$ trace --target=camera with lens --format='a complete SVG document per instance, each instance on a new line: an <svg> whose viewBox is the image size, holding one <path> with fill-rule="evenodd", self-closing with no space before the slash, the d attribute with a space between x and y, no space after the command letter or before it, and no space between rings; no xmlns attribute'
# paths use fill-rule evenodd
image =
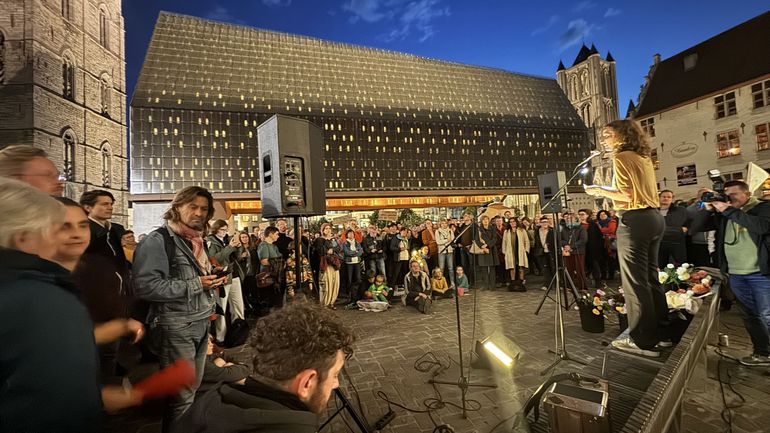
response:
<svg viewBox="0 0 770 433"><path fill-rule="evenodd" d="M702 203L719 202L729 202L729 198L724 194L724 185L725 181L718 169L713 169L708 171L709 178L712 182L712 191L705 192L701 195L700 200Z"/></svg>

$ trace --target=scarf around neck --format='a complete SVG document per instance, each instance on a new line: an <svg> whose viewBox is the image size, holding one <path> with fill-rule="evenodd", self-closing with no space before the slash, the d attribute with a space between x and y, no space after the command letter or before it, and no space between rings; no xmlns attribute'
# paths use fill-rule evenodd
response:
<svg viewBox="0 0 770 433"><path fill-rule="evenodd" d="M193 255L196 259L197 264L203 273L207 274L210 272L211 266L203 245L203 241L202 232L195 230L184 224L169 221L168 225L174 233L191 243Z"/></svg>

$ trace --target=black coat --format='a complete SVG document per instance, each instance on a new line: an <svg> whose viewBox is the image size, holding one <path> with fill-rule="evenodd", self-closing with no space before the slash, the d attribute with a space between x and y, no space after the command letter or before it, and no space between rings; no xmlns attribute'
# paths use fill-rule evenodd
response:
<svg viewBox="0 0 770 433"><path fill-rule="evenodd" d="M315 433L318 427L318 417L307 408L297 397L282 391L270 388L248 377L246 385L221 385L196 398L193 404L174 425L171 433L202 433L206 432L229 433Z"/></svg>
<svg viewBox="0 0 770 433"><path fill-rule="evenodd" d="M377 237L373 237L367 234L363 240L364 258L367 260L378 260L384 258L384 254L385 250L383 240Z"/></svg>
<svg viewBox="0 0 770 433"><path fill-rule="evenodd" d="M90 243L80 260L72 275L78 287L81 291L83 301L86 305L93 320L98 323L104 322L112 319L129 317L134 303L133 288L128 262L121 244L121 238L125 231L124 226L111 222L109 230L93 220L89 220L91 235Z"/></svg>
<svg viewBox="0 0 770 433"><path fill-rule="evenodd" d="M587 230L586 257L586 261L589 263L607 255L604 243L604 239L597 222L589 219Z"/></svg>
<svg viewBox="0 0 770 433"><path fill-rule="evenodd" d="M539 229L534 231L534 241L532 250L535 256L546 254L541 239ZM552 255L555 249L555 238L553 229L549 228L548 233L546 236L546 241L548 248L548 255Z"/></svg>
<svg viewBox="0 0 770 433"><path fill-rule="evenodd" d="M746 228L752 240L757 246L759 255L758 260L760 271L763 275L770 276L770 202L761 202L747 212L731 207L726 209L723 213L700 211L691 222L690 231L694 233L716 230L715 246L720 269L727 274L729 268L724 249L726 227L729 220Z"/></svg>
<svg viewBox="0 0 770 433"><path fill-rule="evenodd" d="M683 232L682 227L688 227L690 223L690 218L686 208L679 206L671 205L665 217L665 230L662 238L661 243L680 244L684 245L685 239L685 233Z"/></svg>
<svg viewBox="0 0 770 433"><path fill-rule="evenodd" d="M93 332L93 325L84 306L78 298L76 289L69 277L69 272L59 265L19 251L0 248L0 300L0 334L3 346L0 352L0 432L92 432L101 431L99 424L102 404L98 380L98 358Z"/></svg>

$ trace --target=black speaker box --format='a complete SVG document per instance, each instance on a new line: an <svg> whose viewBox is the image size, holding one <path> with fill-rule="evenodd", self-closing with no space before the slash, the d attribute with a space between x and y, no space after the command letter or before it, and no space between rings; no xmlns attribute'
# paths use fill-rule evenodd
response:
<svg viewBox="0 0 770 433"><path fill-rule="evenodd" d="M566 177L565 172L561 171L560 171L538 175L538 185L540 200L540 207L545 206L558 192L566 183ZM542 209L542 213L560 213L565 206L563 196L553 201L548 207Z"/></svg>
<svg viewBox="0 0 770 433"><path fill-rule="evenodd" d="M326 214L325 191L323 134L321 129L307 120L281 115L274 115L258 127L259 165L261 179L261 200L263 217L268 218L287 216L304 216L321 215Z"/></svg>

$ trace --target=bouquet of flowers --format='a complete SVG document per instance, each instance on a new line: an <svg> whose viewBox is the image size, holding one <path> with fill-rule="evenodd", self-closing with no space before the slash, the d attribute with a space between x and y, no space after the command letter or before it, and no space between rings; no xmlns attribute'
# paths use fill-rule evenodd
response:
<svg viewBox="0 0 770 433"><path fill-rule="evenodd" d="M706 271L702 270L695 271L690 264L684 263L679 267L676 267L672 264L668 264L665 269L659 272L659 282L672 288L665 293L668 306L671 310L684 310L691 314L696 314L702 304L701 298L711 294L710 288L711 288L712 279Z"/></svg>
<svg viewBox="0 0 770 433"><path fill-rule="evenodd" d="M591 308L591 313L597 316L606 315L610 307L606 298L606 292L598 288L594 293L587 291L581 291L581 295L577 302L578 305L584 308Z"/></svg>
<svg viewBox="0 0 770 433"><path fill-rule="evenodd" d="M701 270L695 271L691 265L687 263L683 263L680 267L676 267L672 264L668 264L664 270L658 272L659 282L664 285L676 287L675 291L682 293L686 293L689 289L696 295L703 295L709 292L711 287L712 279L705 270Z"/></svg>
<svg viewBox="0 0 770 433"><path fill-rule="evenodd" d="M668 264L658 275L660 283L666 285L673 285L680 286L688 283L691 277L690 273L692 270L691 265L687 263L683 263L679 268L672 264Z"/></svg>
<svg viewBox="0 0 770 433"><path fill-rule="evenodd" d="M625 303L624 291L622 287L619 287L617 292L608 296L607 299L607 303L610 308L611 309L619 314L627 314Z"/></svg>

